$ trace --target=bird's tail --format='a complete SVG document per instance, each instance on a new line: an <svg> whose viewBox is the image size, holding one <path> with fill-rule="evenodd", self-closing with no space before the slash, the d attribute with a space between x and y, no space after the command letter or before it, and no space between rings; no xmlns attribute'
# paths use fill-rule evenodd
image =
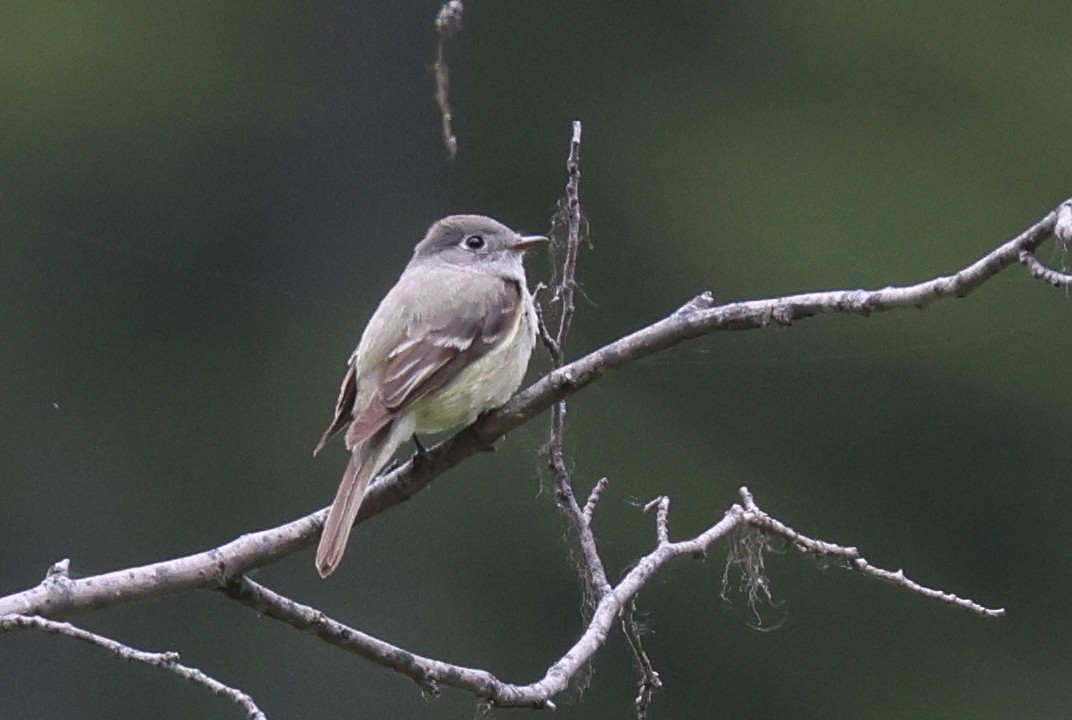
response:
<svg viewBox="0 0 1072 720"><path fill-rule="evenodd" d="M387 441L392 429L389 424L366 441L359 444L352 449L350 458L322 531L315 561L316 568L322 578L334 572L339 565L346 548L347 542L370 480L381 468L392 453Z"/></svg>

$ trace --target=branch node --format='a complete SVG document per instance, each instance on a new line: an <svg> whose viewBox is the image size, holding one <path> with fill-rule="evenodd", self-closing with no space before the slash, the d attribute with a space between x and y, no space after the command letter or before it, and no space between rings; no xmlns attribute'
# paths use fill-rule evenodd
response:
<svg viewBox="0 0 1072 720"><path fill-rule="evenodd" d="M705 291L696 296L676 311L675 315L681 316L688 315L694 312L709 309L714 306L714 297L711 291Z"/></svg>
<svg viewBox="0 0 1072 720"><path fill-rule="evenodd" d="M770 318L779 325L787 326L791 326L793 321L793 310L789 305L778 304L771 309Z"/></svg>
<svg viewBox="0 0 1072 720"><path fill-rule="evenodd" d="M425 699L434 699L440 697L440 689L439 685L434 678L426 675L416 679L414 679Z"/></svg>
<svg viewBox="0 0 1072 720"><path fill-rule="evenodd" d="M571 370L567 369L555 370L550 376L550 381L552 385L556 390L569 389L575 387L577 383L577 379Z"/></svg>
<svg viewBox="0 0 1072 720"><path fill-rule="evenodd" d="M1054 227L1053 233L1057 241L1066 251L1072 243L1072 198L1062 203L1057 210L1057 216Z"/></svg>
<svg viewBox="0 0 1072 720"><path fill-rule="evenodd" d="M69 580L70 558L65 558L58 561L48 568L43 583L48 584L62 584Z"/></svg>

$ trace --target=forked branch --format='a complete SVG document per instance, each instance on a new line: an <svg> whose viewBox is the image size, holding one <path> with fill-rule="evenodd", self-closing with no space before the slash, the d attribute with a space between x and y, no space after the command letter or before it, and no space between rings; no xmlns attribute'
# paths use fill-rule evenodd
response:
<svg viewBox="0 0 1072 720"><path fill-rule="evenodd" d="M514 684L503 681L487 670L459 665L425 657L372 636L329 617L317 609L295 602L245 577L235 579L225 590L230 596L265 615L312 634L331 645L390 668L413 680L425 692L434 694L443 686L467 691L496 706L554 709L554 698L568 689L570 684L605 643L616 622L642 588L672 559L704 556L714 544L744 527L783 538L803 553L843 560L842 565L903 589L985 617L1001 617L1005 610L988 608L970 600L929 588L908 579L901 571L893 572L874 567L862 558L857 549L807 537L761 510L745 487L740 489L741 503L732 505L721 519L694 537L674 542L670 539L669 498L660 497L648 505L656 509L655 549L639 559L624 577L601 594L578 640L555 660L540 679L528 684ZM654 684L659 682L657 673L652 672Z"/></svg>
<svg viewBox="0 0 1072 720"><path fill-rule="evenodd" d="M716 332L765 328L825 314L867 315L899 309L919 307L947 298L965 296L1012 265L1019 265L1024 252L1033 257L1045 241L1072 237L1072 200L1068 200L1013 238L957 272L912 285L871 290L838 290L716 305L710 293L702 293L666 317L606 345L545 375L501 407L429 449L418 464L412 458L378 479L369 490L357 519L358 524L416 495L445 472L480 451L506 433L525 424L557 402L576 393L606 373L690 339ZM327 510L323 509L276 527L247 534L225 544L191 555L64 582L63 589L40 585L0 598L0 614L35 614L48 616L90 610L189 589L221 587L248 570L270 564L314 542ZM1072 284L1072 276L1053 270L1051 278Z"/></svg>
<svg viewBox="0 0 1072 720"><path fill-rule="evenodd" d="M562 352L574 309L576 259L584 225L578 196L580 125L576 123L571 141L565 206L566 254L555 298L560 303L559 326L554 336L541 322L541 337L552 355L554 369L507 403L426 452L418 463L411 459L381 477L369 490L356 522L361 522L415 495L440 475L549 408L553 408L548 452L557 498L572 526L580 551L579 567L586 586L589 612L579 639L537 680L524 686L505 682L486 670L464 667L420 656L357 630L250 580L244 573L302 549L316 539L326 515L326 508L273 528L248 534L197 554L83 578L70 578L62 560L39 585L0 598L0 631L34 627L88 641L126 657L162 666L231 698L253 717L263 717L248 696L180 664L172 654L143 653L49 618L196 588L221 590L235 600L334 645L402 673L432 693L442 685L466 690L495 706L549 708L605 642L616 621L621 624L639 669L637 715L643 717L660 680L645 652L632 614L636 593L668 562L678 557L701 555L731 532L742 530L783 538L803 552L835 559L846 567L908 591L984 617L1000 617L1004 612L949 593L923 586L902 573L873 567L856 549L806 537L761 510L743 487L740 504L733 504L719 521L689 540L672 541L668 497L657 498L647 507L655 511L655 547L615 584L610 583L596 544L592 518L609 485L605 478L596 483L583 506L577 500L564 446L565 400L607 372L690 339L711 333L784 325L818 315L841 313L860 315L926 305L946 298L965 296L1011 265L1022 264L1034 278L1059 287L1072 287L1072 274L1045 266L1038 258L1039 247L1051 237L1067 251L1072 243L1072 200L1066 201L1029 228L953 274L902 287L820 292L716 305L710 293L702 293L671 314L569 363ZM764 543L750 545L752 580L766 587L760 575ZM444 110L444 134L449 132L449 109Z"/></svg>

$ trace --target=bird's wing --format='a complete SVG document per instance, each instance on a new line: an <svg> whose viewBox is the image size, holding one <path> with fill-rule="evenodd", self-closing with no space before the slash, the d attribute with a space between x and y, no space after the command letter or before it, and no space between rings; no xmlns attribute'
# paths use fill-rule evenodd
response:
<svg viewBox="0 0 1072 720"><path fill-rule="evenodd" d="M495 347L511 332L521 309L521 289L515 281L475 273L469 282L488 286L477 295L479 301L460 306L448 298L433 308L418 312L411 308L406 309L405 335L386 353L386 365L376 387L363 407L356 407L357 385L353 359L342 384L333 419L317 448L318 452L330 437L354 418L346 434L346 445L349 449L366 440L389 423L391 419L417 400L445 386L465 368ZM378 319L374 316L368 334Z"/></svg>
<svg viewBox="0 0 1072 720"><path fill-rule="evenodd" d="M494 278L493 293L483 296L481 302L445 318L441 324L421 328L391 353L390 362L380 381L378 394L385 407L398 411L426 395L445 386L463 369L498 345L512 331L520 306L520 289L515 282Z"/></svg>
<svg viewBox="0 0 1072 720"><path fill-rule="evenodd" d="M356 376L352 359L342 382L336 404L332 421L321 437L313 452L314 457L318 455L330 438L348 424L352 418L352 412L355 401L357 389Z"/></svg>

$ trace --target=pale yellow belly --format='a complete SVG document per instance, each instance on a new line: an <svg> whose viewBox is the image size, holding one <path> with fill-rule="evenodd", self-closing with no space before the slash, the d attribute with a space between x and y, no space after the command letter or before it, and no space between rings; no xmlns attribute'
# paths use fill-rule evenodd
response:
<svg viewBox="0 0 1072 720"><path fill-rule="evenodd" d="M438 433L473 422L481 412L503 405L518 388L524 376L535 341L534 323L523 305L511 334L496 348L469 366L443 388L415 402L411 407L417 433Z"/></svg>

